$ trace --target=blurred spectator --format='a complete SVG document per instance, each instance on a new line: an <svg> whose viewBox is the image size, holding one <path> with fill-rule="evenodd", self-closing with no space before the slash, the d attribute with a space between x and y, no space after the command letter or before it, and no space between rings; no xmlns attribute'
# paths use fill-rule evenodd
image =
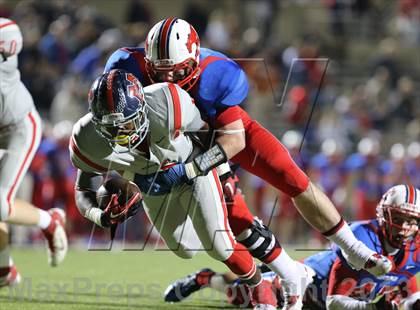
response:
<svg viewBox="0 0 420 310"><path fill-rule="evenodd" d="M70 17L66 15L62 15L50 25L48 33L43 36L39 44L39 48L41 55L45 57L51 64L56 64L60 69L63 74L70 59L70 52L68 49L66 42L66 38L70 29L71 22Z"/></svg>
<svg viewBox="0 0 420 310"><path fill-rule="evenodd" d="M420 188L420 143L417 141L410 143L407 148L407 154L406 167L409 178L409 182L415 186L416 188Z"/></svg>
<svg viewBox="0 0 420 310"><path fill-rule="evenodd" d="M187 4L184 14L184 19L188 22L193 25L199 36L200 37L204 35L206 31L207 26L209 17L209 13L205 2L201 1L192 1Z"/></svg>
<svg viewBox="0 0 420 310"><path fill-rule="evenodd" d="M0 15L14 17L22 29L25 47L19 60L22 77L45 121L46 129L44 140L32 166L33 199L36 204L45 207L63 205L68 211L71 230L83 235L93 227L78 224L84 221L74 207L72 188L74 170L68 161L67 146L70 124L87 111L86 98L89 84L103 68L104 63L111 52L123 45L141 46L150 27L160 17L161 11L154 12L155 8L163 8L165 12L176 7L201 35L202 46L216 49L236 58L247 74L250 87L250 96L243 107L274 134L285 133L282 140L297 163L315 179L349 220L375 217L375 204L386 187L402 181L420 187L420 115L417 54L420 47L420 4L419 0L390 1L346 1L326 0L319 2L280 2L276 0L216 2L201 1L152 3L144 0L121 1L122 20L112 20L114 14L103 15L105 6L99 10L87 0L61 1L0 1ZM280 194L272 229L285 235L283 240L295 242L306 228L291 201ZM254 204L256 214L269 221L277 192L256 177L251 177L251 185L244 183L247 200ZM128 238L139 238L139 231L128 228ZM138 217L142 227L148 228L144 214ZM285 101L281 108L277 108L283 89ZM325 25L324 17L330 14L330 25ZM305 134L304 148L300 150L303 131ZM309 114L314 106L314 112L308 124ZM306 23L295 23L303 17ZM276 99L273 90L279 94Z"/></svg>
<svg viewBox="0 0 420 310"><path fill-rule="evenodd" d="M398 14L395 19L395 30L397 35L402 38L405 43L413 45L420 42L420 1L416 0L402 0L398 2L399 6L399 10Z"/></svg>
<svg viewBox="0 0 420 310"><path fill-rule="evenodd" d="M73 74L79 75L87 81L91 81L102 72L107 58L113 51L122 46L124 46L123 36L120 30L116 28L112 28L103 32L97 41L92 44L81 51L71 63L70 69Z"/></svg>
<svg viewBox="0 0 420 310"><path fill-rule="evenodd" d="M126 9L126 22L129 23L142 23L151 24L152 20L152 12L147 1L139 0L130 0L128 5Z"/></svg>
<svg viewBox="0 0 420 310"><path fill-rule="evenodd" d="M348 185L347 189L349 190L350 205L352 208L353 218L356 220L362 220L372 218L376 215L376 207L377 201L381 198L383 191L383 174L381 170L381 167L383 159L380 154L380 145L379 138L375 135L361 139L357 147L357 152L349 156L345 161L345 165L348 175Z"/></svg>
<svg viewBox="0 0 420 310"><path fill-rule="evenodd" d="M79 118L87 112L87 93L91 84L75 74L74 76L69 76L64 79L58 92L54 97L50 111L50 119L53 124L66 120L70 121L71 123L75 123Z"/></svg>
<svg viewBox="0 0 420 310"><path fill-rule="evenodd" d="M382 67L387 69L389 75L390 85L393 90L397 86L397 82L400 76L400 70L399 65L397 60L398 44L395 39L389 37L384 39L379 43L379 47L374 52L374 56L372 60L372 65L373 73L375 73L378 68Z"/></svg>

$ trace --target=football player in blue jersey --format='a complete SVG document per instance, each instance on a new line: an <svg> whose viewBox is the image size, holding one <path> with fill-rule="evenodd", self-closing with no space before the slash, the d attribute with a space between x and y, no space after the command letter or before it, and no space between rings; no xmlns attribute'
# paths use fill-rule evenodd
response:
<svg viewBox="0 0 420 310"><path fill-rule="evenodd" d="M341 248L346 259L358 269L364 268L375 274L383 274L389 271L391 264L387 259L369 249L361 242L357 240L347 224L342 218L326 195L315 186L291 158L286 148L269 132L247 114L239 105L246 99L248 92L248 81L245 73L235 61L216 51L200 47L199 38L192 25L181 19L172 17L160 21L149 31L144 48L123 47L114 52L107 61L105 71L116 69L123 69L135 75L144 86L159 82L175 83L187 90L200 110L201 116L209 125L213 131L215 139L207 143L206 160L201 162L180 163L167 170L167 182L172 185L186 178L190 179L203 174L229 160L263 179L292 198L299 211L309 223ZM254 219L239 191L236 191L235 180L222 170L219 174L224 182L225 196L228 203L230 226L238 241L247 247L253 256L258 258L281 276L285 284L285 290L289 296L290 310L294 304L299 305L302 296L298 296L295 288L299 288L299 279L306 276L305 271L293 262L267 227ZM175 109L174 124L180 124L180 118Z"/></svg>
<svg viewBox="0 0 420 310"><path fill-rule="evenodd" d="M337 309L341 310L360 309L375 309L380 310L401 309L420 309L420 293L417 286L416 274L420 271L420 237L418 233L420 222L420 190L408 185L398 185L389 189L383 196L377 207L377 219L355 222L350 226L356 237L371 249L388 257L394 263L391 271L385 275L376 277L363 270L358 271L354 269L344 260L340 249L336 248L310 256L303 261L306 268L313 271L314 281L306 290L303 303L306 309ZM204 269L196 273L171 284L165 292L165 300L169 302L180 301L196 291L204 287L210 287L226 292L231 303L241 306L248 306L252 301L247 289L243 286L230 274L215 273L209 269ZM283 305L282 290L278 277L273 271L267 271L263 273L264 281L272 285L273 294L265 299L275 299L280 307Z"/></svg>

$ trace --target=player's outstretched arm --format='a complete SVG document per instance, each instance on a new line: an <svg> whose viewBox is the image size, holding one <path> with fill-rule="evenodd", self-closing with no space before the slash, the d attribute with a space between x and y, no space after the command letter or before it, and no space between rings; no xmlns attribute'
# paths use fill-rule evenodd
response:
<svg viewBox="0 0 420 310"><path fill-rule="evenodd" d="M85 172L79 169L78 170L75 189L75 196L76 204L80 213L86 218L93 222L99 226L103 227L101 220L102 215L103 211L99 207L96 197L96 192L102 183L103 181L103 176L97 174Z"/></svg>

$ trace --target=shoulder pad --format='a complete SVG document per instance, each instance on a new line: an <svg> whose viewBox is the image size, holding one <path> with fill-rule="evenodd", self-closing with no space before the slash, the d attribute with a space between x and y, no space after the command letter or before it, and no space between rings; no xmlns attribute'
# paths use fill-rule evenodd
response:
<svg viewBox="0 0 420 310"><path fill-rule="evenodd" d="M201 79L199 91L200 93L200 97L206 101L213 102L218 107L222 108L224 107L238 105L242 103L248 94L249 86L245 72L241 69L237 63L230 59L217 60L209 64L204 70L201 75Z"/></svg>

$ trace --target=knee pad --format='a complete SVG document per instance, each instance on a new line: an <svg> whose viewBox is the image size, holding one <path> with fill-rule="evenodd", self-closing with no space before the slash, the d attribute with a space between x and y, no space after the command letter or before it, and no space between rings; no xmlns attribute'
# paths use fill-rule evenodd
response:
<svg viewBox="0 0 420 310"><path fill-rule="evenodd" d="M253 257L257 258L261 261L263 261L276 249L282 248L272 232L270 231L268 227L263 224L258 218L254 218L254 222L249 229L240 235L246 235L237 240L246 247L250 252Z"/></svg>
<svg viewBox="0 0 420 310"><path fill-rule="evenodd" d="M7 197L7 193L2 190L0 190L0 221L4 221L8 219L10 214L11 208L11 203L8 202Z"/></svg>

